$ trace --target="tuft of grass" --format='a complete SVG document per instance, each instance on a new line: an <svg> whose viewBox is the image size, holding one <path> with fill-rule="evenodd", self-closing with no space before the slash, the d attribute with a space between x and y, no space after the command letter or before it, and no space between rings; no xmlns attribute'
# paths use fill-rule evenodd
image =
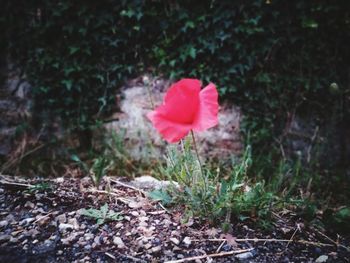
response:
<svg viewBox="0 0 350 263"><path fill-rule="evenodd" d="M272 211L284 205L287 199L280 196L278 192L282 183L274 180L267 184L263 179L255 181L249 178L249 170L253 162L251 155L251 147L248 145L240 158L233 158L231 169L225 171L219 167L214 171L206 167L202 167L203 173L201 173L201 167L196 157L193 152L189 140L182 143L181 148L174 146L170 146L167 152L166 159L166 164L160 168L160 172L171 180L176 181L180 187L171 186L166 191L162 189L162 194L158 194L158 200L166 199L167 204L174 203L183 205L186 209L186 214L197 216L207 219L212 223L217 222L223 222L223 228L227 229L233 219L238 220L243 220L252 219L264 227L269 227L271 223L271 217ZM168 195L172 198L170 202Z"/></svg>

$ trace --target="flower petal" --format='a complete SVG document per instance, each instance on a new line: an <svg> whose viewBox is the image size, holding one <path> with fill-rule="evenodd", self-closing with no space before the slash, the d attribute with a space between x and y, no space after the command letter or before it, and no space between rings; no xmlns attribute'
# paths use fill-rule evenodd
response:
<svg viewBox="0 0 350 263"><path fill-rule="evenodd" d="M193 79L185 78L175 83L170 87L165 96L164 102L166 103L174 97L178 96L178 94L182 94L190 96L192 96L195 94L199 94L199 93L201 89L201 81L197 79Z"/></svg>
<svg viewBox="0 0 350 263"><path fill-rule="evenodd" d="M193 125L193 130L198 131L203 131L212 127L216 126L218 123L218 107L219 109L218 100L218 93L214 84L210 82L210 84L200 91L199 98L200 102L199 103L199 109L197 113L196 119Z"/></svg>
<svg viewBox="0 0 350 263"><path fill-rule="evenodd" d="M179 141L187 135L191 129L191 125L182 124L169 120L162 115L157 112L157 108L156 110L151 112L147 114L148 119L152 122L154 126L166 141L170 143L175 143Z"/></svg>
<svg viewBox="0 0 350 263"><path fill-rule="evenodd" d="M155 110L165 118L170 121L182 124L190 124L194 122L199 106L199 95L201 86L201 82L196 79L183 79L173 84L165 95L164 104L159 107Z"/></svg>

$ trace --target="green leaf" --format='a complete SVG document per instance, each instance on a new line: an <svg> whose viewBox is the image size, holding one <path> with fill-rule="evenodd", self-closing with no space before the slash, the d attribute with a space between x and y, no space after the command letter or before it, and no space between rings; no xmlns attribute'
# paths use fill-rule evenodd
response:
<svg viewBox="0 0 350 263"><path fill-rule="evenodd" d="M80 49L79 47L69 47L69 54L72 55L78 52Z"/></svg>
<svg viewBox="0 0 350 263"><path fill-rule="evenodd" d="M167 192L160 190L155 190L149 193L148 192L148 197L156 201L160 201L164 204L166 205L171 203L172 199Z"/></svg>
<svg viewBox="0 0 350 263"><path fill-rule="evenodd" d="M102 206L100 210L101 210L102 216L104 218L106 218L108 211L108 205L106 202L106 204Z"/></svg>
<svg viewBox="0 0 350 263"><path fill-rule="evenodd" d="M72 80L62 80L61 82L64 86L65 84L66 89L69 91L71 91L72 85L73 85Z"/></svg>
<svg viewBox="0 0 350 263"><path fill-rule="evenodd" d="M192 46L189 50L189 54L194 60L196 57L196 53L197 53L195 48L193 47Z"/></svg>

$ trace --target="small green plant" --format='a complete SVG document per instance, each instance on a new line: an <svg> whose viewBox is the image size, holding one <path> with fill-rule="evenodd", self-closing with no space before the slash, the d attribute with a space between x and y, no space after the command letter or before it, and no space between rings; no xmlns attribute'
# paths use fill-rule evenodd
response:
<svg viewBox="0 0 350 263"><path fill-rule="evenodd" d="M264 181L252 183L248 176L248 170L252 162L251 155L251 149L249 145L242 156L233 160L233 165L228 174L220 174L220 169L217 169L216 174L204 166L202 175L199 162L191 149L190 143L187 139L182 145L182 152L175 146L169 147L166 158L166 165L159 170L170 179L178 182L180 187L171 186L167 192L163 191L152 192L149 197L162 202L170 200L186 205L186 215L191 214L207 218L212 223L218 220L223 220L223 227L229 225L233 216L240 220L245 220L248 218L257 218L262 226L268 227L272 208L282 201L273 192L268 191Z"/></svg>
<svg viewBox="0 0 350 263"><path fill-rule="evenodd" d="M123 218L121 215L121 213L117 213L112 210L109 210L108 205L109 204L104 204L99 210L91 208L89 209L85 209L81 210L80 214L82 215L96 219L96 223L99 225L101 225L105 223L107 221L119 221L123 219Z"/></svg>
<svg viewBox="0 0 350 263"><path fill-rule="evenodd" d="M94 159L93 158L92 164L89 168L88 164L82 161L81 160L77 155L72 155L71 158L74 161L79 164L79 165L84 171L90 175L95 186L98 187L100 184L102 179L112 167L112 163L108 158L104 156L100 156Z"/></svg>
<svg viewBox="0 0 350 263"><path fill-rule="evenodd" d="M110 168L111 168L111 164L110 160L103 156L97 157L99 158L94 159L92 166L89 172L94 183L96 187L98 187L102 179L107 173Z"/></svg>

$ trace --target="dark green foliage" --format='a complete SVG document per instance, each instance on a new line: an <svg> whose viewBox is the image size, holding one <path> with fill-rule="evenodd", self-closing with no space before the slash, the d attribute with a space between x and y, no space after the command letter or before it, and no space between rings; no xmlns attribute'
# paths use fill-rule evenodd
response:
<svg viewBox="0 0 350 263"><path fill-rule="evenodd" d="M223 99L229 99L243 108L246 118L243 130L246 135L249 131L254 155L270 151L273 138L282 135L295 112L315 113L320 124L334 120L335 125L349 122L349 76L350 10L348 0L331 1L236 0L212 1L149 1L135 0L114 1L110 0L81 2L63 0L59 1L7 1L3 9L7 15L0 18L8 45L4 44L12 58L20 63L34 86L36 110L47 116L48 121L60 117L66 125L75 130L85 131L97 123L113 108L115 92L124 80L145 70L175 78L195 77L216 83Z"/></svg>

